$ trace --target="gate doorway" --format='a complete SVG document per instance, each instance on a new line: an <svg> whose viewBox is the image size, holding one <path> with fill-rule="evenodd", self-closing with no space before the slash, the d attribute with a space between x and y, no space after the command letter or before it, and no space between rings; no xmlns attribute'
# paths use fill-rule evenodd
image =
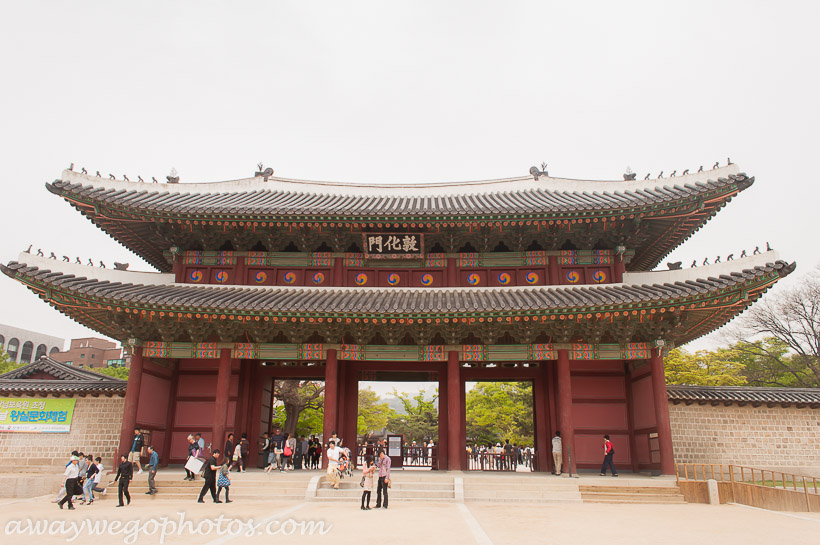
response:
<svg viewBox="0 0 820 545"><path fill-rule="evenodd" d="M467 469L475 471L522 472L536 471L534 394L532 380L514 381L485 380L481 381L467 381L465 385L466 440L467 462Z"/></svg>
<svg viewBox="0 0 820 545"><path fill-rule="evenodd" d="M357 422L357 462L362 465L369 459L377 459L379 451L383 449L391 458L393 468L430 470L439 468L439 427L440 413L439 408L438 381L418 380L418 373L402 373L392 373L389 379L365 380L359 383Z"/></svg>

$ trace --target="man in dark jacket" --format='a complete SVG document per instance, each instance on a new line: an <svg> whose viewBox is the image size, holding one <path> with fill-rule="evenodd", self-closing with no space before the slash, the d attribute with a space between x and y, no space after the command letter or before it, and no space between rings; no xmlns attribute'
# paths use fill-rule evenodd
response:
<svg viewBox="0 0 820 545"><path fill-rule="evenodd" d="M123 506L123 497L124 495L129 505L131 500L128 488L129 484L133 477L133 467L132 462L128 460L127 456L124 453L120 458L120 462L116 476L114 481L118 481L118 491L119 503L117 507Z"/></svg>
<svg viewBox="0 0 820 545"><path fill-rule="evenodd" d="M226 460L231 458L234 452L234 433L229 433L226 441L224 453Z"/></svg>
<svg viewBox="0 0 820 545"><path fill-rule="evenodd" d="M210 491L214 503L223 503L217 498L216 491L216 476L217 472L220 468L216 461L220 454L219 449L215 449L209 459L205 462L204 473L204 483L199 496L198 503L205 503L203 499L207 491Z"/></svg>

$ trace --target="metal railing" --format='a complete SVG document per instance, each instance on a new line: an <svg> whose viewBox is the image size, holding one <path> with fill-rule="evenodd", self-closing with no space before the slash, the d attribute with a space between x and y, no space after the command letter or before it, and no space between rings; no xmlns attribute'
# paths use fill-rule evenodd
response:
<svg viewBox="0 0 820 545"><path fill-rule="evenodd" d="M468 466L469 470L480 471L500 471L513 472L517 471L518 462L516 454L477 453L468 455Z"/></svg>

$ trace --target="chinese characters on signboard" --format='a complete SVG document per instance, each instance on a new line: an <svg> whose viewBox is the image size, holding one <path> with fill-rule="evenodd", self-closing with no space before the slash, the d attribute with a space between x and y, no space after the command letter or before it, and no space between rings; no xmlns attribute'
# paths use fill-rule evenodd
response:
<svg viewBox="0 0 820 545"><path fill-rule="evenodd" d="M69 433L75 404L75 399L36 399L0 398L0 432L61 433Z"/></svg>
<svg viewBox="0 0 820 545"><path fill-rule="evenodd" d="M419 233L364 233L364 247L365 253L368 258L422 258L424 254L423 241L423 235Z"/></svg>

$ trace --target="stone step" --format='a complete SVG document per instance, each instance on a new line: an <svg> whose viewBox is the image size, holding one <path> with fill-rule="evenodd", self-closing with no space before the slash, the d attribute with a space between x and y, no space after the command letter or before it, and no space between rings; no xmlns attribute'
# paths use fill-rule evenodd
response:
<svg viewBox="0 0 820 545"><path fill-rule="evenodd" d="M488 491L484 490L478 491L465 489L464 494L465 498L512 499L519 498L533 500L547 499L557 501L572 500L576 500L580 501L582 498L580 493L576 491L572 492L540 492L530 491L524 492L516 490L508 490Z"/></svg>
<svg viewBox="0 0 820 545"><path fill-rule="evenodd" d="M680 490L676 487L630 487L608 486L579 486L579 490L583 493L608 493L662 495L660 494L673 495L681 495Z"/></svg>
<svg viewBox="0 0 820 545"><path fill-rule="evenodd" d="M393 480L391 490L414 489L421 489L433 491L437 491L446 490L453 491L454 487L453 483L434 483L412 482L398 482ZM340 484L340 489L354 489L359 490L363 489L359 485L359 481L354 482L342 481ZM330 489L331 486L329 482L324 481L320 483L319 489ZM374 481L374 489L376 484Z"/></svg>
<svg viewBox="0 0 820 545"><path fill-rule="evenodd" d="M513 487L517 490L525 491L530 490L534 491L553 490L557 491L578 490L578 485L572 482L562 483L536 483L522 484L494 482L490 483L483 482L477 483L465 480L464 485L465 490L469 489L482 490L503 490Z"/></svg>
<svg viewBox="0 0 820 545"><path fill-rule="evenodd" d="M625 496L620 498L605 498L597 497L589 498L585 496L583 499L583 503L592 503L625 504L685 504L687 503L684 498L652 498L630 497Z"/></svg>
<svg viewBox="0 0 820 545"><path fill-rule="evenodd" d="M454 499L454 491L445 491L447 490L434 491L422 489L408 489L402 490L390 489L388 495L392 497L407 499L419 497L431 499ZM317 489L317 498L349 497L350 498L361 497L363 489L359 488L358 490L348 489L340 489L336 490L330 489ZM374 489L371 494L374 498L377 493Z"/></svg>

